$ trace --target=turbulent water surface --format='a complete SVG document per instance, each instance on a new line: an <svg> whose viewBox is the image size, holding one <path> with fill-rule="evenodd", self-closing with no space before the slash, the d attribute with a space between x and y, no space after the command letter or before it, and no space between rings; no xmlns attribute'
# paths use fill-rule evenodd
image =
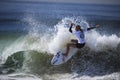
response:
<svg viewBox="0 0 120 80"><path fill-rule="evenodd" d="M56 3L45 3L41 2L37 3L29 2L13 2L15 1L10 2L4 1L0 3L0 60L0 80L29 80L27 79L34 80L120 80L120 5L102 5L82 4L78 4ZM82 26L82 28L86 28L94 26L99 23L102 26L98 29L96 29L86 32L86 43L85 47L81 49L77 52L73 58L66 63L58 66L51 66L50 62L52 58L49 54L51 53L54 54L61 49L65 47L70 40L76 38L68 31L71 21Z"/></svg>

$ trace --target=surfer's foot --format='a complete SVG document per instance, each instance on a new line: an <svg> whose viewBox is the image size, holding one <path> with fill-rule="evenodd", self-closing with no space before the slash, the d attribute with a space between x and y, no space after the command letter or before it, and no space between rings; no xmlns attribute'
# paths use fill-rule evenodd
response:
<svg viewBox="0 0 120 80"><path fill-rule="evenodd" d="M67 54L66 53L62 53L63 56L67 57Z"/></svg>

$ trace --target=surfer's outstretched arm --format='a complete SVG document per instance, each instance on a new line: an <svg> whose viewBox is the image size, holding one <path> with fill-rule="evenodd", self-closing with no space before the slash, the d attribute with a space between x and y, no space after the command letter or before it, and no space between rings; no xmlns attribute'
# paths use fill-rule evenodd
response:
<svg viewBox="0 0 120 80"><path fill-rule="evenodd" d="M75 24L71 23L71 26L69 28L69 32L73 33L72 32L72 26Z"/></svg>
<svg viewBox="0 0 120 80"><path fill-rule="evenodd" d="M101 27L99 26L101 25L97 25L94 27L87 28L88 31L93 29Z"/></svg>

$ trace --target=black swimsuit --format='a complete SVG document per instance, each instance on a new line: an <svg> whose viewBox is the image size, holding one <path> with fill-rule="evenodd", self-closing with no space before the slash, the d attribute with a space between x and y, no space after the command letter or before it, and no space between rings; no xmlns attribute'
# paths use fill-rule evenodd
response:
<svg viewBox="0 0 120 80"><path fill-rule="evenodd" d="M77 43L76 46L78 48L83 48L85 45L85 43Z"/></svg>

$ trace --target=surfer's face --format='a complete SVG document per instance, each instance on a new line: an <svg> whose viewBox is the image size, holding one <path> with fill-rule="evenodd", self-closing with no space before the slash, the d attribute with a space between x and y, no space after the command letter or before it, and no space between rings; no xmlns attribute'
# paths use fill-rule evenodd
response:
<svg viewBox="0 0 120 80"><path fill-rule="evenodd" d="M81 29L81 28L78 24L75 29L77 31Z"/></svg>

